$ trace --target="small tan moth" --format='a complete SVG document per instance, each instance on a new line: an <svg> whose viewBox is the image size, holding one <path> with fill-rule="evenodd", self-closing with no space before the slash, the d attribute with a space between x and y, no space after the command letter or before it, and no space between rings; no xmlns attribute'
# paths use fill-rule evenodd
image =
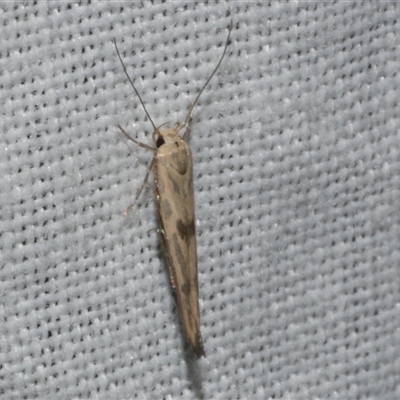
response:
<svg viewBox="0 0 400 400"><path fill-rule="evenodd" d="M172 289L175 291L180 316L185 336L188 343L198 357L205 356L205 353L200 332L200 317L198 297L197 259L195 228L193 175L193 165L191 151L188 143L193 109L203 91L219 67L226 53L232 28L232 20L222 56L206 82L189 108L187 116L183 123L176 123L173 127L160 130L161 126L156 127L147 110L137 90L128 74L114 39L117 53L125 73L154 129L152 139L156 148L146 145L134 139L119 125L118 126L124 135L138 145L153 152L153 158L147 170L144 181L137 193L133 204L127 208L126 213L132 208L146 184L151 170L154 174L157 209L161 227L160 232L161 239L169 272ZM178 132L186 126L187 128L182 138Z"/></svg>

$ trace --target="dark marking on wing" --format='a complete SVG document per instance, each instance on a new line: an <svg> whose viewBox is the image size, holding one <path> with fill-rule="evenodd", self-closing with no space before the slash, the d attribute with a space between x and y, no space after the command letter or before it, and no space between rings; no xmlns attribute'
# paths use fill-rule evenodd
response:
<svg viewBox="0 0 400 400"><path fill-rule="evenodd" d="M187 296L189 296L191 289L190 281L189 281L185 282L185 283L181 285L181 291Z"/></svg>
<svg viewBox="0 0 400 400"><path fill-rule="evenodd" d="M180 245L176 234L173 234L172 239L175 250L175 253L177 258L180 265L180 268L182 272L185 276L184 275L184 280L187 281L186 268L186 264L184 256L182 253Z"/></svg>
<svg viewBox="0 0 400 400"><path fill-rule="evenodd" d="M183 223L181 220L178 220L176 226L179 233L180 238L183 240L188 241L195 233L195 227L194 220L189 221L187 224Z"/></svg>
<svg viewBox="0 0 400 400"><path fill-rule="evenodd" d="M183 175L186 173L188 165L187 160L179 160L178 164L178 168L177 169L180 174Z"/></svg>

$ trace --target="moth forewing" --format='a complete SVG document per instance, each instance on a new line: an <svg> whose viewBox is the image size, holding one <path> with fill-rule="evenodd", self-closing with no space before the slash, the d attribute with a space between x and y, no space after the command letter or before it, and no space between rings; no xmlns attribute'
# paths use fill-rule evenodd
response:
<svg viewBox="0 0 400 400"><path fill-rule="evenodd" d="M178 308L186 340L198 356L205 355L200 332L200 318L198 298L197 258L194 211L193 166L191 151L187 143L179 137L178 133L173 129L168 129L159 133L165 142L157 151L154 169L158 215L160 220L162 241L172 284L178 304Z"/></svg>

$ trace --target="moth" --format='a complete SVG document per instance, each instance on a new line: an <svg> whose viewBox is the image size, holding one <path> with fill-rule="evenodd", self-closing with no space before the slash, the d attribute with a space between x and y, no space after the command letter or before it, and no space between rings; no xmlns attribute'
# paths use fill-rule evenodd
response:
<svg viewBox="0 0 400 400"><path fill-rule="evenodd" d="M200 331L199 296L197 270L197 258L195 226L193 175L193 163L191 151L188 142L191 131L192 112L202 93L218 69L225 55L228 45L233 23L231 22L228 34L222 55L213 71L199 92L193 103L191 103L185 121L176 123L173 127L161 129L165 124L157 127L150 116L140 95L128 73L114 38L114 43L120 61L127 78L138 98L153 128L152 138L155 148L140 142L133 138L119 125L117 125L126 138L153 153L153 158L147 169L145 178L135 197L134 202L127 208L126 213L134 206L148 180L150 173L153 172L155 185L155 195L160 227L160 236L172 287L177 301L180 318L186 340L191 348L198 357L205 356L205 352ZM178 134L186 126L186 130L182 137Z"/></svg>

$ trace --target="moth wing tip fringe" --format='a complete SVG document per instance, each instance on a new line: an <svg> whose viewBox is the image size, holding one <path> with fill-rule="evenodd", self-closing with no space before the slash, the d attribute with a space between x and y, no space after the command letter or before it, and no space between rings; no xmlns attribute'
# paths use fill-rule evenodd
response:
<svg viewBox="0 0 400 400"><path fill-rule="evenodd" d="M201 339L200 327L198 326L194 333L195 333L193 338L193 335L188 341L191 346L192 349L197 356L198 358L205 357L206 357L205 349L204 348L202 338Z"/></svg>
<svg viewBox="0 0 400 400"><path fill-rule="evenodd" d="M198 358L205 357L206 357L206 355L204 347L202 342L201 340L191 346L192 348L192 349Z"/></svg>

